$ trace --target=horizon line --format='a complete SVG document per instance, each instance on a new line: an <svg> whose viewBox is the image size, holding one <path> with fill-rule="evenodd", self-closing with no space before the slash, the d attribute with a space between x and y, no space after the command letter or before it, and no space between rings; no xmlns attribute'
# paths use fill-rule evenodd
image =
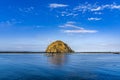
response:
<svg viewBox="0 0 120 80"><path fill-rule="evenodd" d="M0 53L46 53L48 52L42 51L0 51ZM73 52L76 53L120 53L120 51L76 51L78 52Z"/></svg>

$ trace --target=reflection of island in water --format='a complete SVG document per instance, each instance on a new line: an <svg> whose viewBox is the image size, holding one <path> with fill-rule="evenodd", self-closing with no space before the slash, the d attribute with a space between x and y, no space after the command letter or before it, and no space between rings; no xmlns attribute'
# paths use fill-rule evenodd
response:
<svg viewBox="0 0 120 80"><path fill-rule="evenodd" d="M60 66L61 65L65 64L67 62L68 58L67 54L58 54L52 53L54 54L50 53L48 55L47 53L48 59L52 64Z"/></svg>

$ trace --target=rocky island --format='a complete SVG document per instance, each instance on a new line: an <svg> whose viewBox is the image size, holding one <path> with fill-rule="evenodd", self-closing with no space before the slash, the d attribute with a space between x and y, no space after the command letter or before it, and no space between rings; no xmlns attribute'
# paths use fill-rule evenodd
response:
<svg viewBox="0 0 120 80"><path fill-rule="evenodd" d="M73 53L74 51L65 43L62 41L58 40L54 42L49 45L46 50L46 53Z"/></svg>

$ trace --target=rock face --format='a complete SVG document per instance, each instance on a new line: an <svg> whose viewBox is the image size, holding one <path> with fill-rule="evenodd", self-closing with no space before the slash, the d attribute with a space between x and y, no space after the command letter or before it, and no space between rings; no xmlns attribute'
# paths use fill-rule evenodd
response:
<svg viewBox="0 0 120 80"><path fill-rule="evenodd" d="M74 52L67 44L59 40L58 40L54 42L49 45L46 50L47 53L70 53Z"/></svg>

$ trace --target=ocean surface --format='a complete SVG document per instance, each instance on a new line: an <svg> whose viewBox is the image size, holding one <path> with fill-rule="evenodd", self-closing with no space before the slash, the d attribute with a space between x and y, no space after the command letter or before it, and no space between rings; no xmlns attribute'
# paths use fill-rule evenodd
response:
<svg viewBox="0 0 120 80"><path fill-rule="evenodd" d="M53 54L48 55L44 53L32 54L16 54L18 53L11 54L3 53L5 54L0 54L0 80L120 80L120 54L115 54L95 53L81 53L67 54L51 55Z"/></svg>

